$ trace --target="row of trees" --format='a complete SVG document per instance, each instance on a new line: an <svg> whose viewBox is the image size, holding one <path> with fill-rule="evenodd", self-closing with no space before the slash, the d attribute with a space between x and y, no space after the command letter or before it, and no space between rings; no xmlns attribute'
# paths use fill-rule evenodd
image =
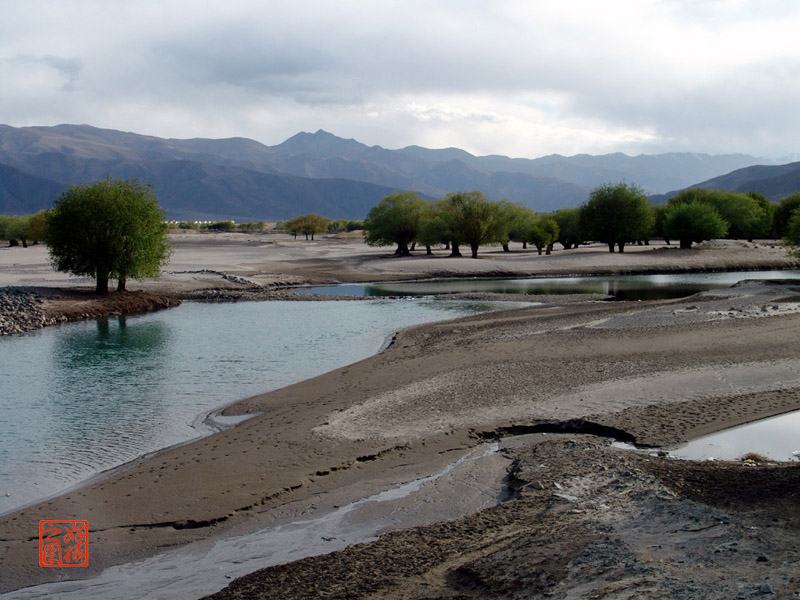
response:
<svg viewBox="0 0 800 600"><path fill-rule="evenodd" d="M370 211L364 225L364 238L368 244L378 246L397 245L395 255L409 255L416 244L425 245L428 255L434 245L443 245L451 250L451 256L461 256L460 247L469 246L473 258L477 258L478 248L483 245L501 245L506 252L510 241L534 245L541 255L543 248L548 254L557 241L567 250L589 240L607 244L610 252L623 252L626 245L632 243L646 243L652 238L678 240L682 248L690 248L692 244L715 238L750 239L769 236L786 237L791 244L793 237L792 218L800 219L800 193L784 198L779 204L771 204L762 195L701 189L685 190L661 206L653 206L641 188L631 184L619 183L602 185L592 190L586 203L578 208L562 209L551 213L537 214L521 204L505 201L491 202L478 191L452 193L433 202L427 202L411 192L396 193L386 197Z"/></svg>
<svg viewBox="0 0 800 600"><path fill-rule="evenodd" d="M334 220L326 218L314 213L297 216L293 219L277 222L275 229L283 231L292 234L295 238L299 235L305 235L305 239L309 239L313 240L315 234L351 231L363 229L363 221L342 219Z"/></svg>
<svg viewBox="0 0 800 600"><path fill-rule="evenodd" d="M46 228L46 219L47 211L41 211L33 215L18 216L0 215L0 239L8 240L12 246L21 245L27 248L28 242L37 243L45 240Z"/></svg>

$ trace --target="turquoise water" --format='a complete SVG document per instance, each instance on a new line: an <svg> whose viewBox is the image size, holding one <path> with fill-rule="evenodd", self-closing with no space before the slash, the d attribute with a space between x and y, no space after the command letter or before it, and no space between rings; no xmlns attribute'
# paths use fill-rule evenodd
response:
<svg viewBox="0 0 800 600"><path fill-rule="evenodd" d="M335 295L352 295L374 297L399 296L416 296L473 292L494 293L513 293L535 295L590 293L611 295L620 300L650 300L685 297L705 290L728 287L744 279L800 279L800 270L780 270L776 271L739 271L733 272L643 275L545 278L511 279L460 279L370 284L346 284L335 286L319 286L294 289L295 293L313 293Z"/></svg>
<svg viewBox="0 0 800 600"><path fill-rule="evenodd" d="M147 453L210 433L203 419L212 410L248 396L276 389L357 361L377 353L394 331L416 324L442 320L506 306L501 303L436 302L421 300L373 300L354 302L256 302L219 304L187 303L171 310L133 317L123 317L51 327L23 336L0 338L0 514L64 490L96 474Z"/></svg>

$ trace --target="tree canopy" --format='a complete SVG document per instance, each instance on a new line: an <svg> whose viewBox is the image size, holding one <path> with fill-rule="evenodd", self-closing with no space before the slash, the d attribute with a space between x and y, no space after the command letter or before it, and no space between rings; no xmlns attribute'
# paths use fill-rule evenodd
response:
<svg viewBox="0 0 800 600"><path fill-rule="evenodd" d="M699 202L707 204L713 207L722 219L728 223L728 230L727 237L733 239L746 239L751 240L756 237L766 235L771 226L769 211L764 208L759 198L744 193L700 188L693 188L683 191L668 201L668 206L684 203Z"/></svg>
<svg viewBox="0 0 800 600"><path fill-rule="evenodd" d="M397 192L382 199L380 203L370 210L364 224L364 239L367 244L373 246L384 246L397 244L396 255L406 256L410 255L409 245L415 240L419 234L423 211L427 205L426 201L420 198L414 192Z"/></svg>
<svg viewBox="0 0 800 600"><path fill-rule="evenodd" d="M665 235L669 238L674 238L680 240L680 247L684 249L691 248L692 243L697 243L707 240L725 237L728 226L713 206L700 202L690 202L671 206L665 210L663 227Z"/></svg>
<svg viewBox="0 0 800 600"><path fill-rule="evenodd" d="M541 249L546 248L546 254L550 255L554 243L558 240L559 232L559 227L557 222L554 218L547 216L539 216L534 222L529 229L528 234L528 241L536 247L539 255L543 254Z"/></svg>
<svg viewBox="0 0 800 600"><path fill-rule="evenodd" d="M792 217L800 207L800 191L783 198L782 198L774 210L773 217L773 230L775 235L779 238L786 236L788 224Z"/></svg>
<svg viewBox="0 0 800 600"><path fill-rule="evenodd" d="M315 213L301 215L289 220L282 224L285 229L296 237L299 233L305 235L306 240L310 239L313 240L315 234L327 232L331 220Z"/></svg>
<svg viewBox="0 0 800 600"><path fill-rule="evenodd" d="M608 244L609 252L614 252L614 247L618 246L619 252L623 252L626 243L649 239L654 222L654 212L645 193L637 185L624 183L606 184L593 189L587 202L581 206L579 216L581 233L585 239Z"/></svg>
<svg viewBox="0 0 800 600"><path fill-rule="evenodd" d="M498 241L501 236L500 223L494 206L488 202L482 193L478 191L458 192L447 195L439 201L440 215L448 227L451 239L452 249L452 255L460 257L459 246L464 245L470 245L472 259L476 258L480 245Z"/></svg>
<svg viewBox="0 0 800 600"><path fill-rule="evenodd" d="M790 246L790 255L799 260L800 260L800 209L796 209L791 216L785 229L785 233L784 242Z"/></svg>
<svg viewBox="0 0 800 600"><path fill-rule="evenodd" d="M57 270L96 278L96 293L107 294L109 278L118 279L118 290L124 290L128 278L139 279L158 276L162 265L168 260L170 252L166 237L165 215L150 185L140 183L136 180L115 179L109 178L90 184L75 185L63 193L47 216L46 230L51 262Z"/></svg>
<svg viewBox="0 0 800 600"><path fill-rule="evenodd" d="M583 241L580 228L580 220L579 216L580 212L578 208L565 208L555 211L550 215L557 223L559 231L557 242L561 244L566 251L574 247L577 248Z"/></svg>

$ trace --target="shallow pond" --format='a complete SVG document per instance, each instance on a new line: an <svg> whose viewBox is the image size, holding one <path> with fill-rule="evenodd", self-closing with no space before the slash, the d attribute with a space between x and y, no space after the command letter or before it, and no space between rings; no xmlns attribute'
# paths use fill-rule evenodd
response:
<svg viewBox="0 0 800 600"><path fill-rule="evenodd" d="M672 457L694 460L736 460L749 453L757 454L773 460L787 461L800 459L800 410L727 430L695 440L684 446L668 453Z"/></svg>
<svg viewBox="0 0 800 600"><path fill-rule="evenodd" d="M705 290L729 287L742 280L793 279L800 280L800 270L779 270L775 271L739 271L733 272L582 277L509 279L458 279L409 282L393 282L370 284L346 284L331 286L315 286L292 289L294 293L306 294L349 295L375 297L398 296L418 296L463 293L507 293L537 295L592 293L611 295L620 300L650 300L685 297Z"/></svg>
<svg viewBox="0 0 800 600"><path fill-rule="evenodd" d="M0 497L0 514L59 492L104 470L117 466L144 454L210 433L203 419L210 411L240 399L282 387L358 361L378 352L394 331L416 324L443 320L519 304L376 299L356 302L253 302L229 304L186 303L180 307L142 316L91 321L48 328L30 334L0 339Z"/></svg>

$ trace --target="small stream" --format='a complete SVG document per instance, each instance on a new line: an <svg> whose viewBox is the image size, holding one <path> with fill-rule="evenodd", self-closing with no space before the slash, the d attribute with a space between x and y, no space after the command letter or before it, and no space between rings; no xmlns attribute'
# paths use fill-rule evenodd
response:
<svg viewBox="0 0 800 600"><path fill-rule="evenodd" d="M95 578L38 585L0 596L1 600L43 600L56 597L62 600L104 600L112 597L119 600L198 598L222 589L233 579L266 567L340 550L350 545L370 541L389 531L425 525L444 520L453 520L498 504L505 498L504 484L510 460L497 451L501 444L495 442L483 444L464 453L456 460L437 472L329 510L305 510L305 514L268 528L240 535L231 535L186 545L143 560L110 567Z"/></svg>
<svg viewBox="0 0 800 600"><path fill-rule="evenodd" d="M770 271L739 271L712 273L696 273L573 277L524 278L516 279L455 279L408 282L390 282L370 284L345 284L330 286L314 286L295 288L291 291L299 294L346 295L371 297L440 295L462 293L487 293L541 295L588 294L602 294L611 296L617 300L654 300L687 297L693 294L712 289L726 288L743 280L800 280L800 270L774 270Z"/></svg>

